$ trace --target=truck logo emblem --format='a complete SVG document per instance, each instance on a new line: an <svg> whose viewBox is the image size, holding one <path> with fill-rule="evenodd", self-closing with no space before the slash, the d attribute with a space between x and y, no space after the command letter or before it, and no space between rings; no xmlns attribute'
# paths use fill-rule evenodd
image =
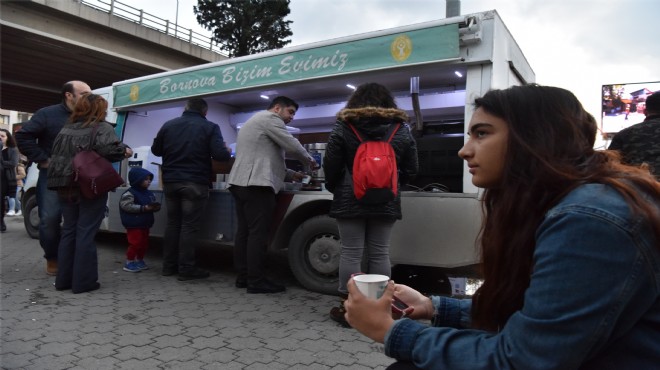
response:
<svg viewBox="0 0 660 370"><path fill-rule="evenodd" d="M396 37L390 46L390 51L393 59L399 62L405 61L411 55L413 47L411 39L405 35L400 36Z"/></svg>
<svg viewBox="0 0 660 370"><path fill-rule="evenodd" d="M139 87L137 84L130 86L130 92L129 94L130 100L134 102L138 100L139 98Z"/></svg>

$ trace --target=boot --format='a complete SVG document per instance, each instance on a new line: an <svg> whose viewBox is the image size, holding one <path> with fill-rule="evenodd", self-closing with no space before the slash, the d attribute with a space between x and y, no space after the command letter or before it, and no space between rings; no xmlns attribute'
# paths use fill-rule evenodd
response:
<svg viewBox="0 0 660 370"><path fill-rule="evenodd" d="M46 273L51 276L56 276L58 271L58 265L57 260L47 260Z"/></svg>
<svg viewBox="0 0 660 370"><path fill-rule="evenodd" d="M344 305L344 303L348 296L341 296L339 306L332 308L329 315L331 319L346 328L351 328L350 324L349 324L345 318L346 311Z"/></svg>

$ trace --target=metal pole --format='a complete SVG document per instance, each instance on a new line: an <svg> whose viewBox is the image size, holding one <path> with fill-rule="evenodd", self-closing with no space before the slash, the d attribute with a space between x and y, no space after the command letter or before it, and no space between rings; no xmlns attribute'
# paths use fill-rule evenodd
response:
<svg viewBox="0 0 660 370"><path fill-rule="evenodd" d="M176 8L175 25L175 30L174 37L177 37L178 25L178 16L179 0L176 0L177 3Z"/></svg>

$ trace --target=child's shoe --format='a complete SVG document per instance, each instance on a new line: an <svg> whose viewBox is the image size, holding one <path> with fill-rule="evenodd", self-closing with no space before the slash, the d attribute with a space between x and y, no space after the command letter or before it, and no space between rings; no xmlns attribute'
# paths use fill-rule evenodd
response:
<svg viewBox="0 0 660 370"><path fill-rule="evenodd" d="M148 270L149 268L149 266L143 261L145 260L137 260L135 262L140 270Z"/></svg>
<svg viewBox="0 0 660 370"><path fill-rule="evenodd" d="M124 271L136 273L136 272L140 272L141 270L139 266L136 261L128 261L130 262L126 262L123 268Z"/></svg>

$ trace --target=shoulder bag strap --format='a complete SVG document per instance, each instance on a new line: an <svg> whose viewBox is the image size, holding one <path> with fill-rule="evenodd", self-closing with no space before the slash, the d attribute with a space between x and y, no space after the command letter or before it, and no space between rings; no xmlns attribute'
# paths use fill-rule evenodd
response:
<svg viewBox="0 0 660 370"><path fill-rule="evenodd" d="M90 140L88 148L88 150L93 150L93 145L95 141L95 139L99 126L100 123L97 123L93 128L90 136Z"/></svg>

